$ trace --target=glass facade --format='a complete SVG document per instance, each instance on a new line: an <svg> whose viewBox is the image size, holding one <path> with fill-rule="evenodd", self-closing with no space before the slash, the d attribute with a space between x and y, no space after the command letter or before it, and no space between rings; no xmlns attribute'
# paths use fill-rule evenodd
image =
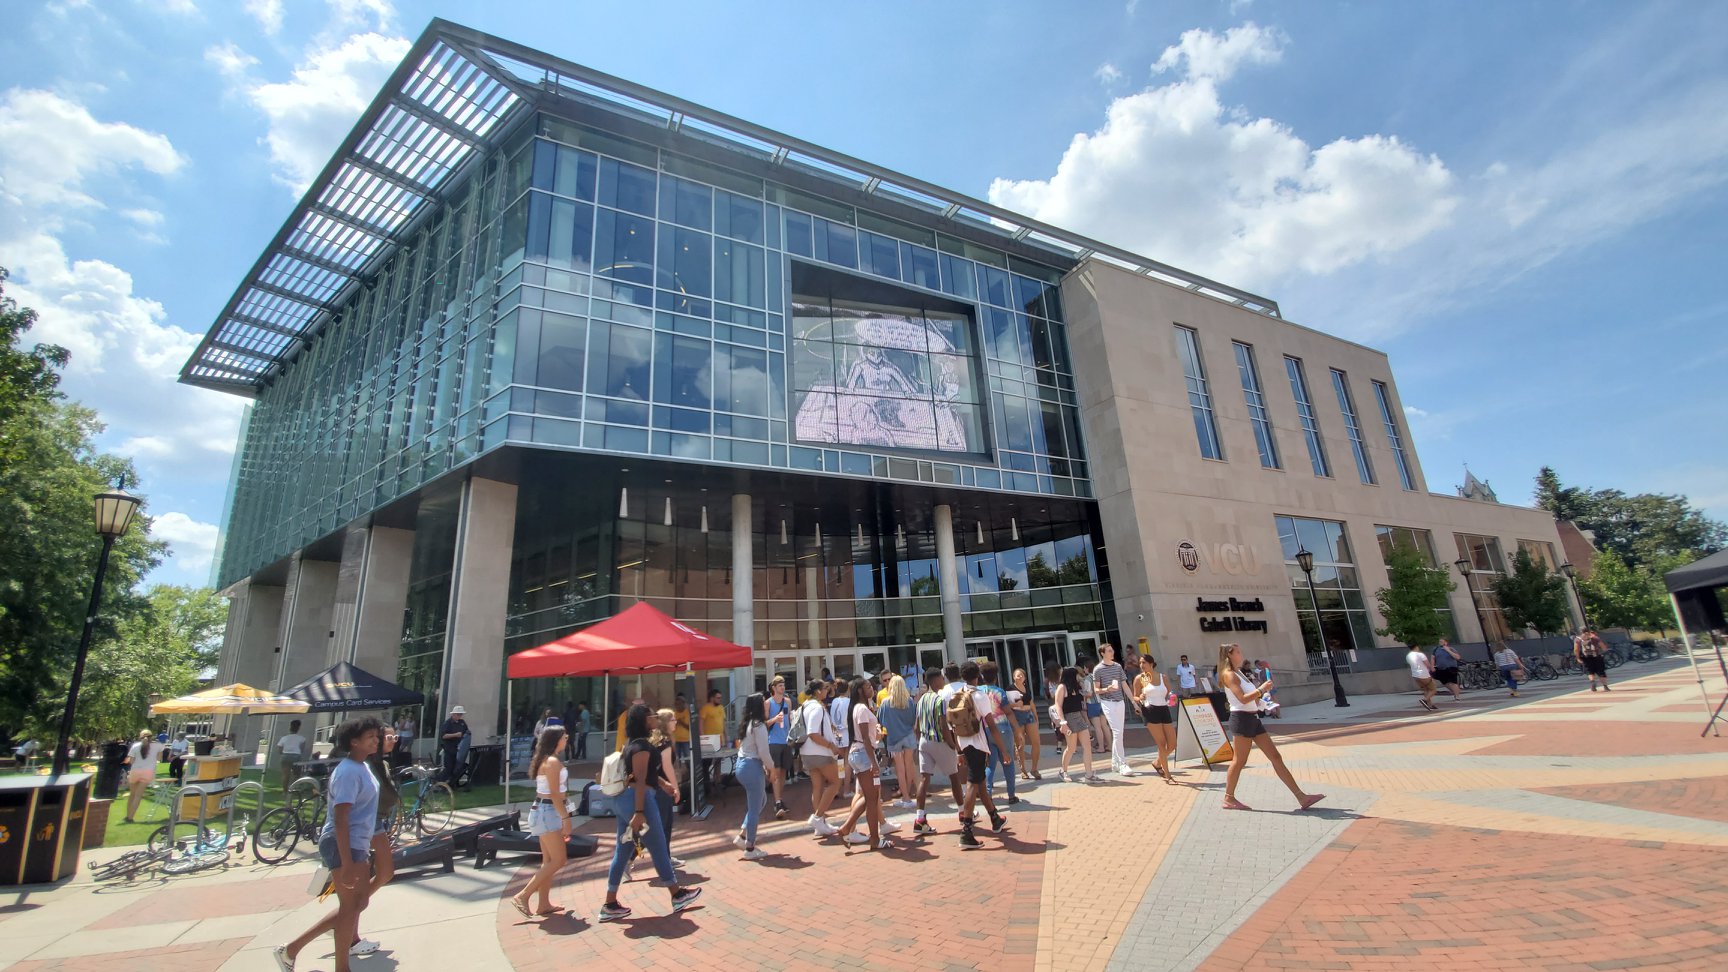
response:
<svg viewBox="0 0 1728 972"><path fill-rule="evenodd" d="M1206 459L1223 460L1224 454L1217 428L1203 363L1198 346L1198 335L1193 329L1178 325L1174 328L1179 356L1183 366L1186 389L1201 455Z"/></svg>
<svg viewBox="0 0 1728 972"><path fill-rule="evenodd" d="M1361 482L1370 485L1377 483L1363 437L1352 395L1349 389L1347 376L1342 370L1330 369L1331 376Z"/></svg>
<svg viewBox="0 0 1728 972"><path fill-rule="evenodd" d="M1390 395L1386 383L1377 380L1372 382L1377 402L1383 421L1389 445L1392 450L1402 487L1407 490L1414 490L1416 486L1409 464L1399 426L1391 406Z"/></svg>
<svg viewBox="0 0 1728 972"><path fill-rule="evenodd" d="M1259 458L1263 467L1275 469L1281 468L1277 447L1251 346L1235 341L1233 347L1239 374L1256 441Z"/></svg>
<svg viewBox="0 0 1728 972"><path fill-rule="evenodd" d="M1494 583L1506 575L1506 564L1499 541L1496 537L1459 533L1454 535L1459 559L1469 560L1472 568L1467 576L1468 593L1480 618L1482 632L1488 641L1505 640L1515 637L1503 620L1497 596L1493 589Z"/></svg>
<svg viewBox="0 0 1728 972"><path fill-rule="evenodd" d="M1406 545L1416 550L1431 570L1451 571L1451 566L1439 562L1430 530L1394 526L1376 525L1376 532L1383 562L1388 563L1395 545L1400 544ZM1460 640L1455 616L1449 606L1435 610L1442 616L1446 627L1446 636L1453 641Z"/></svg>
<svg viewBox="0 0 1728 972"><path fill-rule="evenodd" d="M1091 496L1060 295L1060 269L562 119L539 115L510 136L422 219L398 253L258 399L241 453L220 577L231 583L506 442L1062 496ZM962 312L932 319L913 384L924 405L871 407L875 433L854 442L801 442L792 429L788 328L791 279L802 266L835 272L863 291L890 283L898 294L929 295ZM920 411L943 416L937 449L892 427ZM866 329L893 344L907 335L877 323ZM854 359L867 345L854 325Z"/></svg>
<svg viewBox="0 0 1728 972"><path fill-rule="evenodd" d="M1275 520L1286 565L1286 570L1307 652L1321 656L1329 644L1335 652L1375 647L1373 631L1364 601L1360 576L1344 524L1336 521L1278 515ZM1296 554L1304 549L1313 554L1312 593L1307 575L1299 567Z"/></svg>
<svg viewBox="0 0 1728 972"><path fill-rule="evenodd" d="M1312 400L1301 360L1297 358L1285 356L1285 366L1314 474L1319 477L1330 477L1331 473Z"/></svg>

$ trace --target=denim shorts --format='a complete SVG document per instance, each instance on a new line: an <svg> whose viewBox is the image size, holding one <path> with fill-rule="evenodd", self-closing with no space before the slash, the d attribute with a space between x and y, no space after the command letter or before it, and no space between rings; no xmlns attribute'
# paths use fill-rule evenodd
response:
<svg viewBox="0 0 1728 972"><path fill-rule="evenodd" d="M1014 716L1016 723L1021 726L1030 726L1035 724L1036 720L1036 716L1035 712L1021 711L1015 711Z"/></svg>
<svg viewBox="0 0 1728 972"><path fill-rule="evenodd" d="M872 765L871 755L862 748L854 747L849 750L848 759L849 767L856 773L865 773L871 771Z"/></svg>
<svg viewBox="0 0 1728 972"><path fill-rule="evenodd" d="M525 828L532 835L554 834L561 832L563 823L556 806L550 803L536 801L530 808Z"/></svg>
<svg viewBox="0 0 1728 972"><path fill-rule="evenodd" d="M1092 718L1101 717L1103 714L1102 704L1097 701L1088 701L1086 704L1086 710L1087 716Z"/></svg>
<svg viewBox="0 0 1728 972"><path fill-rule="evenodd" d="M319 852L323 865L332 871L338 870L341 864L336 836L332 835L323 838L319 844ZM370 849L367 847L350 848L351 861L364 863L370 860Z"/></svg>

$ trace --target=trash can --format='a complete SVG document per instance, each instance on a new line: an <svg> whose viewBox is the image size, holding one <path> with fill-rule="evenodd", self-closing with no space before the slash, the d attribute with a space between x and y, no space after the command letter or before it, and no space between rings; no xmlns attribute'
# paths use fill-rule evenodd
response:
<svg viewBox="0 0 1728 972"><path fill-rule="evenodd" d="M92 796L97 799L114 800L119 793L125 774L123 763L129 748L124 742L108 742L101 745L98 767L92 790Z"/></svg>
<svg viewBox="0 0 1728 972"><path fill-rule="evenodd" d="M496 785L501 783L504 747L500 745L478 745L471 747L470 764L473 768L469 778L469 785Z"/></svg>
<svg viewBox="0 0 1728 972"><path fill-rule="evenodd" d="M188 737L193 747L193 755L202 756L208 756L212 754L216 741L214 737Z"/></svg>
<svg viewBox="0 0 1728 972"><path fill-rule="evenodd" d="M51 883L74 874L79 859L91 779L87 774L67 774L56 777L20 777L0 778L0 854L0 885Z"/></svg>

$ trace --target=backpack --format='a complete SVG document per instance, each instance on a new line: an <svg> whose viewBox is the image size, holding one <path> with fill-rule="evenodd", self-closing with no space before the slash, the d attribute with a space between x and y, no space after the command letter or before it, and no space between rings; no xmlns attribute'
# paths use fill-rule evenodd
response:
<svg viewBox="0 0 1728 972"><path fill-rule="evenodd" d="M628 769L621 749L605 757L600 773L599 784L602 794L609 797L614 797L624 792L628 782Z"/></svg>
<svg viewBox="0 0 1728 972"><path fill-rule="evenodd" d="M970 687L957 690L946 703L946 715L949 725L956 736L970 736L978 734L981 729L981 724L973 699L973 691Z"/></svg>
<svg viewBox="0 0 1728 972"><path fill-rule="evenodd" d="M797 710L791 711L787 734L787 743L792 746L801 746L808 737L808 729L804 715L804 709L801 705Z"/></svg>

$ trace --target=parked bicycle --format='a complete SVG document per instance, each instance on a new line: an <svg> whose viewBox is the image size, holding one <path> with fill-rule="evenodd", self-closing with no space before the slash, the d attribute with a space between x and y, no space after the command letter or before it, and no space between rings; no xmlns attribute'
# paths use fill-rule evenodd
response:
<svg viewBox="0 0 1728 972"><path fill-rule="evenodd" d="M1559 678L1559 673L1553 664L1549 662L1546 656L1537 655L1520 658L1521 663L1531 679L1547 681Z"/></svg>
<svg viewBox="0 0 1728 972"><path fill-rule="evenodd" d="M97 881L107 881L122 877L130 882L147 870L162 865L173 858L174 852L166 849L158 850L144 848L131 851L109 861L101 862L94 861L88 862L87 866L93 873L93 879Z"/></svg>
<svg viewBox="0 0 1728 972"><path fill-rule="evenodd" d="M1662 652L1655 643L1645 642L1634 642L1630 647L1628 654L1630 660L1640 662L1650 662L1655 661L1662 657Z"/></svg>
<svg viewBox="0 0 1728 972"><path fill-rule="evenodd" d="M291 784L285 804L270 810L261 817L252 836L254 854L260 862L273 865L286 860L293 852L301 838L316 843L324 822L326 807L322 794L322 784L316 778L304 777Z"/></svg>
<svg viewBox="0 0 1728 972"><path fill-rule="evenodd" d="M451 825L455 809L455 796L449 784L434 779L435 770L422 766L409 766L398 769L395 774L400 801L392 812L386 830L393 842L399 843L416 833L421 837L429 837L441 833Z"/></svg>

